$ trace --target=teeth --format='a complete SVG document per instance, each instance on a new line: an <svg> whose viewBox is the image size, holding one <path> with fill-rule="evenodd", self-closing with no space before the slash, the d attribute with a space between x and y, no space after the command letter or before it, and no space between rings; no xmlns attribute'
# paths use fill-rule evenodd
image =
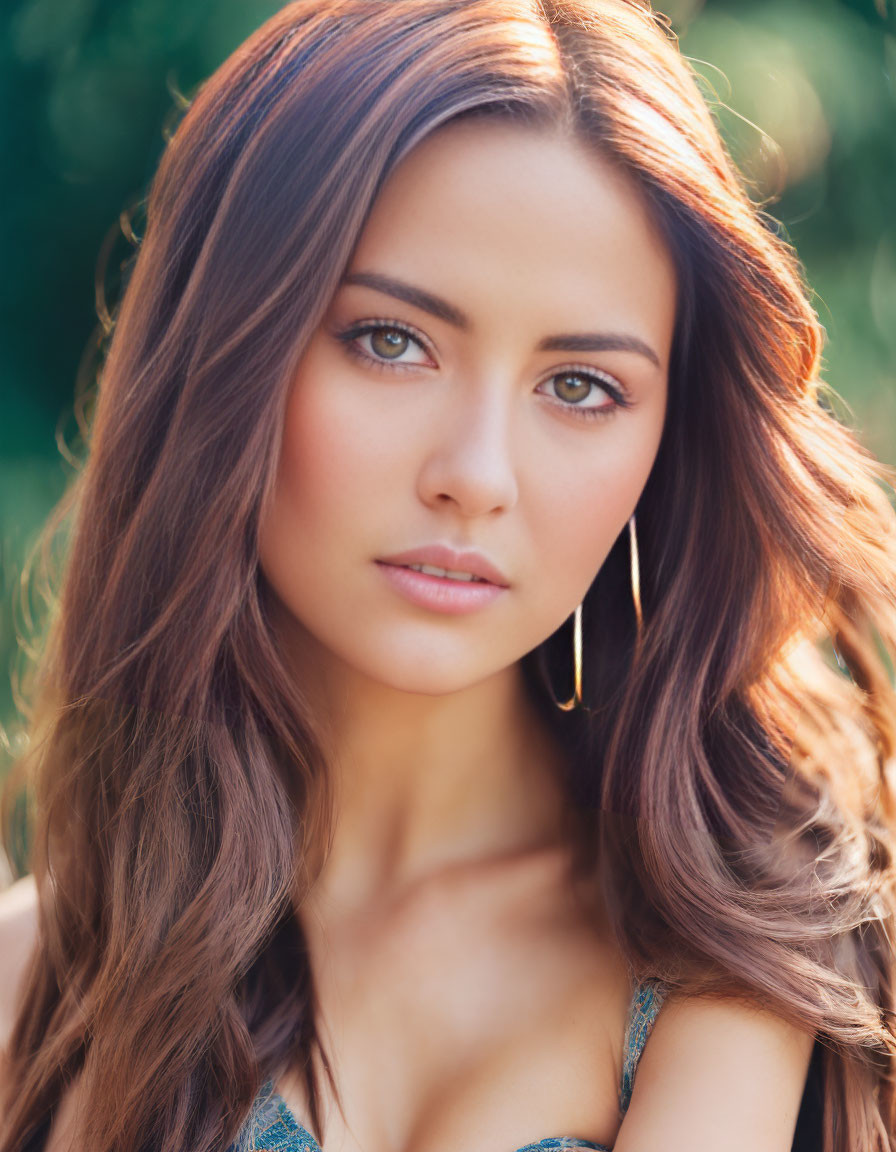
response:
<svg viewBox="0 0 896 1152"><path fill-rule="evenodd" d="M469 573L444 569L430 565L420 564L408 564L406 567L422 573L445 578L445 577L469 582L487 582Z"/></svg>

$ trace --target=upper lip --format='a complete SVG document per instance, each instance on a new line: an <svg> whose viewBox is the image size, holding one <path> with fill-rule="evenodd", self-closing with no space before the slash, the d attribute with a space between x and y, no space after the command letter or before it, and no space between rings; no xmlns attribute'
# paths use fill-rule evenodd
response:
<svg viewBox="0 0 896 1152"><path fill-rule="evenodd" d="M473 550L457 551L443 544L432 544L381 558L383 562L396 565L423 564L471 574L501 587L508 587L508 581L502 572L483 553Z"/></svg>

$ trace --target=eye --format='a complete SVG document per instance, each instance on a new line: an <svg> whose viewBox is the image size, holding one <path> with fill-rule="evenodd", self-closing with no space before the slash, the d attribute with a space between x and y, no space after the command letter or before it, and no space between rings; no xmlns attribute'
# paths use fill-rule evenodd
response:
<svg viewBox="0 0 896 1152"><path fill-rule="evenodd" d="M401 359L413 344L425 355L429 355L427 343L423 336L402 322L382 320L369 320L351 326L344 330L337 330L333 334L353 357L378 369L411 369L428 365L429 361L406 361ZM608 417L618 409L632 406L622 385L613 377L592 368L583 366L573 366L552 375L546 383L556 384L551 398L555 406L571 412L577 417L588 419ZM607 404L591 403L584 402L595 397L597 391L609 396L612 402ZM369 340L366 349L358 342L363 339Z"/></svg>
<svg viewBox="0 0 896 1152"><path fill-rule="evenodd" d="M551 376L546 383L553 386L553 391L548 394L561 406L571 411L577 416L588 419L608 417L620 408L629 408L631 404L618 381L608 375L590 368L572 367ZM611 398L611 404L600 403L600 391Z"/></svg>
<svg viewBox="0 0 896 1152"><path fill-rule="evenodd" d="M350 355L377 367L388 368L394 366L400 368L426 366L428 361L405 361L400 359L408 350L411 345L415 345L427 356L428 352L424 339L408 326L396 322L376 321L367 321L335 333L336 338L344 344ZM368 348L364 348L357 342L362 338L369 338Z"/></svg>

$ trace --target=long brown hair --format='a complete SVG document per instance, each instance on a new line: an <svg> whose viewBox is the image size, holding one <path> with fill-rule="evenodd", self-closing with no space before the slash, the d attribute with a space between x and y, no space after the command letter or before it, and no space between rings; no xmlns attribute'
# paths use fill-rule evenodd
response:
<svg viewBox="0 0 896 1152"><path fill-rule="evenodd" d="M745 995L818 1035L824 1078L824 1152L896 1150L894 891L896 704L888 662L896 650L896 516L883 487L895 478L835 415L819 373L822 337L795 255L748 195L668 26L635 0L296 0L264 24L200 87L166 149L148 195L146 228L103 364L85 463L47 530L68 529L62 580L32 684L28 751L20 762L36 811L31 862L39 887L39 938L11 1040L1 1152L36 1146L65 1085L82 1073L86 1146L98 1152L217 1152L236 1135L264 1078L293 1067L304 1075L315 1132L320 1115L315 995L298 908L328 847L334 812L325 740L278 647L255 547L260 513L271 493L288 383L341 278L378 190L407 151L451 118L487 114L572 134L614 161L639 182L675 256L681 290L663 443L637 509L645 632L636 646L624 536L614 546L584 601L586 712L552 712L543 676L568 677L565 627L524 658L527 683L569 750L568 788L582 869L598 869L617 939L638 975L657 975L679 991Z"/></svg>

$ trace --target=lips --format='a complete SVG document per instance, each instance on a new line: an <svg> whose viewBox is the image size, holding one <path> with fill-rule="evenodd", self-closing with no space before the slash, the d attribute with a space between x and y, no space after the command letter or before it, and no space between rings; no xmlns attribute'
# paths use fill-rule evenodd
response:
<svg viewBox="0 0 896 1152"><path fill-rule="evenodd" d="M428 565L451 571L468 573L499 587L509 587L509 582L501 570L481 552L474 550L459 551L442 544L433 544L380 558L379 562L401 567L406 567L412 564Z"/></svg>

